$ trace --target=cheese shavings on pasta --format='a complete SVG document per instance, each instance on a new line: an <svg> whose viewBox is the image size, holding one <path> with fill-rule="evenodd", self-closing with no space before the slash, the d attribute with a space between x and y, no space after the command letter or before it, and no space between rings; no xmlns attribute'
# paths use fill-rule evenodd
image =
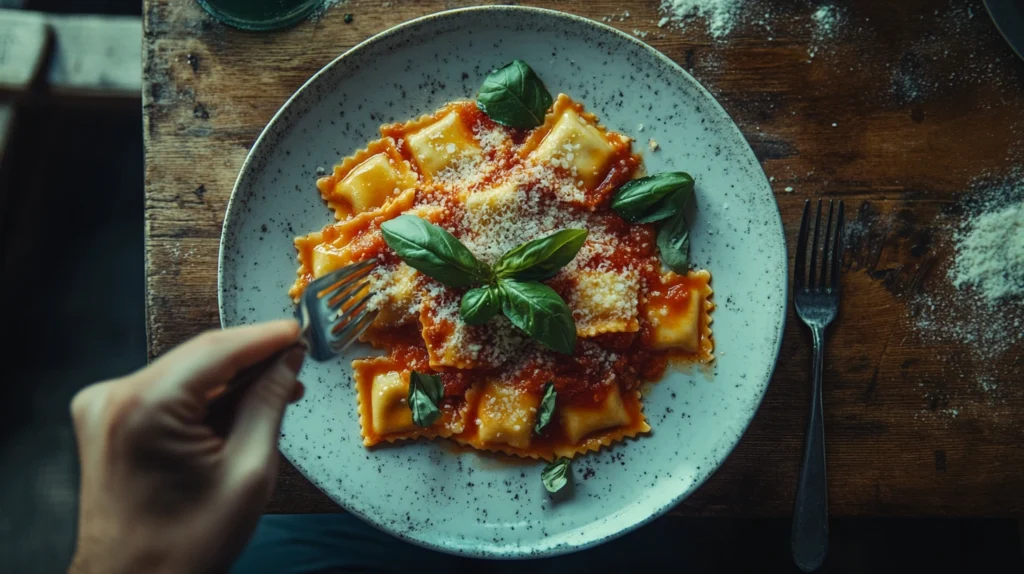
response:
<svg viewBox="0 0 1024 574"><path fill-rule="evenodd" d="M659 380L672 359L703 364L713 360L711 277L704 269L681 275L665 271L658 260L654 226L628 223L609 209L610 196L624 183L643 174L642 158L632 151L630 138L604 128L582 105L560 94L539 127L525 132L493 123L472 101L456 101L410 122L381 126L381 138L342 161L316 185L338 221L295 241L300 266L290 295L296 299L310 281L344 265L373 258L378 263L368 278L369 306L379 313L362 340L383 351L383 356L353 361L360 426L365 446L421 438L443 438L478 449L546 460L586 453L651 431L643 413L641 383ZM385 243L379 226L401 214L413 214L452 233L481 261L492 264L513 247L566 228L587 229L588 236L575 258L545 283L563 297L574 317L578 339L573 355L559 355L536 344L500 313L480 327L464 323L458 305L465 290L448 287L408 266ZM410 372L439 376L444 388L438 418L428 427L415 426L408 403ZM544 386L550 381L557 395L553 415L539 433L536 429Z"/></svg>

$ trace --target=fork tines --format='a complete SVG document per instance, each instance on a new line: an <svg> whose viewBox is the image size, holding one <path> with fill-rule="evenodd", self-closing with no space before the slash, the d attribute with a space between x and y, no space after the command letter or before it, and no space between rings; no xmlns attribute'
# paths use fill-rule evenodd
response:
<svg viewBox="0 0 1024 574"><path fill-rule="evenodd" d="M368 304L371 297L369 275L376 263L375 258L343 267L315 280L307 286L300 302L300 311L304 325L308 325L308 343L314 359L323 360L345 349L368 329L377 315L377 310L369 308Z"/></svg>
<svg viewBox="0 0 1024 574"><path fill-rule="evenodd" d="M844 205L843 200L838 200L838 212L833 219L834 201L829 199L827 221L823 231L821 223L822 200L818 199L814 221L813 241L810 246L810 264L808 273L805 265L808 247L810 200L805 202L798 240L794 276L795 290L838 292L843 247ZM820 247L821 266L819 275L817 267L819 256L819 235L824 235L824 245Z"/></svg>

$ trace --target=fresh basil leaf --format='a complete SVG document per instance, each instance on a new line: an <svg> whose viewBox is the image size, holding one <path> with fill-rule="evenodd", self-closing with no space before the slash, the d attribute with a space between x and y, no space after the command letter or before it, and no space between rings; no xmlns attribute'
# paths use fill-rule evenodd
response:
<svg viewBox="0 0 1024 574"><path fill-rule="evenodd" d="M534 71L523 60L515 60L509 64L489 74L482 85L477 98L477 106L495 122L513 128L535 128L543 123L546 112L553 102L552 97Z"/></svg>
<svg viewBox="0 0 1024 574"><path fill-rule="evenodd" d="M565 457L561 457L546 466L541 473L542 482L545 488L548 492L553 494L558 492L568 483L568 479L570 467L570 459Z"/></svg>
<svg viewBox="0 0 1024 574"><path fill-rule="evenodd" d="M690 202L694 199L694 187L690 185L682 188L664 199L660 202L644 217L640 219L637 223L649 223L659 221L665 221L675 215L685 210ZM663 217L664 213L669 215Z"/></svg>
<svg viewBox="0 0 1024 574"><path fill-rule="evenodd" d="M543 280L552 277L563 267L573 260L585 241L588 233L586 229L564 229L550 235L521 244L503 255L495 265L495 272L498 277L522 280Z"/></svg>
<svg viewBox="0 0 1024 574"><path fill-rule="evenodd" d="M462 296L460 307L460 313L464 322L469 325L482 325L486 323L501 310L501 290L495 284L471 289Z"/></svg>
<svg viewBox="0 0 1024 574"><path fill-rule="evenodd" d="M386 243L410 266L448 286L455 287L467 287L477 283L489 283L493 275L488 265L476 259L466 247L447 231L413 215L405 214L381 224L381 230Z"/></svg>
<svg viewBox="0 0 1024 574"><path fill-rule="evenodd" d="M553 382L549 381L545 385L543 395L538 410L538 418L534 429L537 434L540 434L544 427L548 425L553 416L556 402L556 393Z"/></svg>
<svg viewBox="0 0 1024 574"><path fill-rule="evenodd" d="M663 264L673 271L679 274L686 274L689 269L689 226L684 211L680 210L677 214L662 225L658 232L656 241Z"/></svg>
<svg viewBox="0 0 1024 574"><path fill-rule="evenodd" d="M611 207L615 212L628 221L635 223L649 223L669 218L676 213L688 202L688 197L693 194L694 180L689 174L682 172L666 172L629 181L618 190L612 200Z"/></svg>
<svg viewBox="0 0 1024 574"><path fill-rule="evenodd" d="M576 325L571 311L562 298L553 289L539 282L502 279L498 283L502 291L502 310L512 323L525 332L533 339L552 350L565 354L572 354L576 340Z"/></svg>
<svg viewBox="0 0 1024 574"><path fill-rule="evenodd" d="M412 371L410 375L409 393L407 401L411 410L414 424L421 427L429 427L442 415L437 405L443 397L443 385L439 375L428 375Z"/></svg>

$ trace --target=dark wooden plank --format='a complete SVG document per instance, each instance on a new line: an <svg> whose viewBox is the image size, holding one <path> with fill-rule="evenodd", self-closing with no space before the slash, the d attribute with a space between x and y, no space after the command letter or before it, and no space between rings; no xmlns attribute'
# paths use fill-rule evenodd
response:
<svg viewBox="0 0 1024 574"><path fill-rule="evenodd" d="M919 326L924 301L947 290L945 273L951 254L946 223L976 176L1005 174L1024 161L1024 65L1013 56L976 0L866 1L842 5L843 20L828 39L815 38L808 5L780 0L760 7L773 16L764 25L749 17L723 42L710 39L696 22L683 32L657 27L656 2L548 0L531 4L578 13L629 31L648 32L645 40L684 66L717 97L746 135L772 181L792 246L804 199L825 196L845 198L852 217L842 316L828 343L825 402L832 511L837 515L1020 515L1024 510L1024 389L1014 383L1024 362L1022 344L992 357L965 343L941 339ZM237 171L263 125L298 86L335 56L371 35L411 18L475 1L351 2L321 18L278 33L249 34L218 25L191 2L146 0L144 43L148 316L150 355L156 356L199 331L217 325L216 262L220 225ZM791 313L777 370L762 407L740 445L708 483L676 510L681 514L788 515L800 456L808 401L809 337ZM271 510L277 512L331 512L337 507L285 462ZM354 13L354 23L343 24L343 12Z"/></svg>

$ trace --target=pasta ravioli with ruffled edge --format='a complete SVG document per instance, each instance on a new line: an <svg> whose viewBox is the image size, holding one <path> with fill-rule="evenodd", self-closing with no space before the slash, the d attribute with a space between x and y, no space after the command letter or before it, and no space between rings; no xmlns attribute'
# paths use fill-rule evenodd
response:
<svg viewBox="0 0 1024 574"><path fill-rule="evenodd" d="M526 131L497 125L471 101L456 101L410 122L381 126L381 138L343 161L317 187L339 221L295 240L300 268L289 295L296 299L310 281L344 265L373 258L378 263L369 278L370 307L380 312L362 339L383 352L384 356L353 361L361 433L366 446L419 438L446 438L473 448L548 460L587 452L651 431L642 409L641 383L659 380L671 360L702 363L713 361L711 275L703 269L680 275L661 268L652 225L628 223L609 209L610 198L621 185L643 174L642 158L632 152L630 138L606 129L576 101L559 94L539 127ZM450 232L478 258L490 264L515 246L566 228L586 229L587 237L575 258L544 283L562 297L572 312L578 339L572 355L561 355L538 345L499 313L480 327L467 325L460 316L459 301L466 289L450 288L406 265L385 242L380 225L408 212ZM439 376L443 387L439 418L425 428L414 424L408 400L411 371ZM537 431L545 386L549 381L557 395L551 421Z"/></svg>

